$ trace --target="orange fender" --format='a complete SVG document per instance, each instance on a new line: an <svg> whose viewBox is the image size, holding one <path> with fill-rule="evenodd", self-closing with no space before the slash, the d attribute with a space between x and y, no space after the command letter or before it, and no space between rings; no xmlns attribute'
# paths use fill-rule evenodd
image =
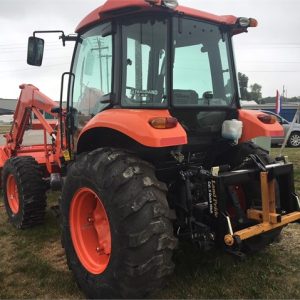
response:
<svg viewBox="0 0 300 300"><path fill-rule="evenodd" d="M106 110L98 114L88 122L81 132L79 138L85 133L91 129L96 128L110 128L122 133L139 143L145 146L157 148L187 144L187 135L182 126L178 123L174 128L162 129L154 129L149 123L150 120L156 117L171 117L171 116L168 110L157 110L113 109Z"/></svg>
<svg viewBox="0 0 300 300"><path fill-rule="evenodd" d="M239 112L239 120L243 122L243 131L241 139L239 141L240 143L245 142L257 137L266 136L270 137L273 136L284 136L284 132L283 127L278 123L280 122L276 122L272 124L267 124L258 119L258 115L260 115L264 114L263 112L254 110L246 110L240 109Z"/></svg>

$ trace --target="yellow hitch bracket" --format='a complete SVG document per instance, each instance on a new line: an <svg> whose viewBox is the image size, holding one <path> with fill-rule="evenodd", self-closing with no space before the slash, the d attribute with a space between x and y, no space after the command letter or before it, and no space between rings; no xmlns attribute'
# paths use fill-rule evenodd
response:
<svg viewBox="0 0 300 300"><path fill-rule="evenodd" d="M262 210L248 209L247 212L247 217L252 220L260 222L259 224L243 229L233 233L232 235L230 234L225 235L224 241L227 246L232 246L236 239L240 240L244 240L263 233L283 226L289 223L294 222L300 219L300 211L293 212L285 215L276 214L275 179L268 180L268 172L261 172L260 175L261 188Z"/></svg>

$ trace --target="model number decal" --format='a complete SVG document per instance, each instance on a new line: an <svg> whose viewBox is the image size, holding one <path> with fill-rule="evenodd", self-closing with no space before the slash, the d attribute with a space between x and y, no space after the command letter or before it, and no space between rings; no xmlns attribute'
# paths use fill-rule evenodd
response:
<svg viewBox="0 0 300 300"><path fill-rule="evenodd" d="M210 180L212 181L208 181L208 192L209 208L210 214L215 215L213 216L217 218L219 213L218 210L218 202L216 190L216 181L214 180Z"/></svg>
<svg viewBox="0 0 300 300"><path fill-rule="evenodd" d="M137 95L140 96L145 97L149 95L154 95L154 96L158 95L158 91L156 90L141 90L132 88L131 91L131 95L133 96Z"/></svg>

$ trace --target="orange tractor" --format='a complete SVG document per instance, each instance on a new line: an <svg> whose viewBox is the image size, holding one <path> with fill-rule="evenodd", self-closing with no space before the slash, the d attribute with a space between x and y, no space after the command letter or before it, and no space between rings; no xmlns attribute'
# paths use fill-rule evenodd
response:
<svg viewBox="0 0 300 300"><path fill-rule="evenodd" d="M60 103L53 101L32 85L21 84L21 93L10 132L6 136L6 144L0 148L0 163L5 206L10 222L19 229L41 224L45 214L47 189L62 190L62 196L59 203L62 229L62 242L69 266L82 290L91 298L143 297L162 286L173 270L172 254L179 240L189 240L203 250L218 247L236 255L257 250L271 243L288 223L300 221L300 203L294 189L293 166L284 156L272 161L268 153L251 142L254 137L282 135L282 127L273 117L260 112L242 110L239 101L239 92L232 48L232 37L258 25L255 19L218 16L178 5L176 0L109 0L91 13L77 26L76 35L60 35L63 42L76 41L70 72L63 73ZM28 64L41 66L45 41L35 36L39 31L28 39ZM44 144L25 146L23 141L25 130L43 129ZM67 81L68 93L64 102L63 81ZM54 119L46 120L43 113L51 114Z"/></svg>

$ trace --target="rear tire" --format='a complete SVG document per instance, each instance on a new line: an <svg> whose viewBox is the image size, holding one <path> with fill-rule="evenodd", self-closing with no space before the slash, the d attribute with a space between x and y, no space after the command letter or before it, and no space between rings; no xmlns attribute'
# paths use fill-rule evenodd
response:
<svg viewBox="0 0 300 300"><path fill-rule="evenodd" d="M173 271L172 252L178 241L174 238L172 224L169 218L169 209L166 197L166 186L158 181L155 176L153 166L121 150L103 149L98 149L86 154L82 154L70 168L64 186L61 206L63 233L62 240L65 250L69 267L73 272L79 286L88 298L142 298L161 287L166 279ZM100 248L101 258L97 258L96 253ZM101 216L102 223L96 222L100 218L96 216ZM91 224L90 215L94 216Z"/></svg>
<svg viewBox="0 0 300 300"><path fill-rule="evenodd" d="M288 141L288 145L295 148L300 147L300 133L298 132L292 132L289 137Z"/></svg>
<svg viewBox="0 0 300 300"><path fill-rule="evenodd" d="M18 157L10 158L5 164L2 171L2 187L4 194L4 203L9 220L16 228L21 229L32 227L43 223L44 219L46 204L46 194L45 196L46 186L42 178L42 173L40 167L33 157L27 156L29 157Z"/></svg>

